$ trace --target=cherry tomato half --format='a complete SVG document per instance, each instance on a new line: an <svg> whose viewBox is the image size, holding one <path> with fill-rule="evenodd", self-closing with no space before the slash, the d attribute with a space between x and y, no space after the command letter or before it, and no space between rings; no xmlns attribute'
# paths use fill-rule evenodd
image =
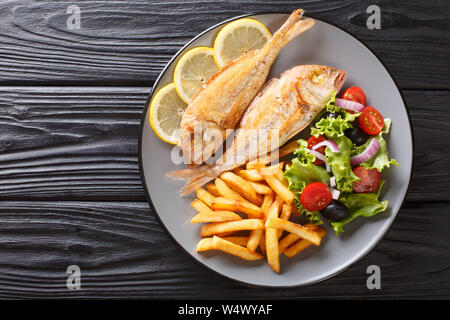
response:
<svg viewBox="0 0 450 320"><path fill-rule="evenodd" d="M302 192L300 197L301 203L306 210L313 211L319 211L324 209L331 202L332 198L331 192L326 185L320 182L312 182L305 187Z"/></svg>
<svg viewBox="0 0 450 320"><path fill-rule="evenodd" d="M322 136L318 136L317 138L313 136L311 136L308 140L308 149L310 149L317 144L321 142L327 140ZM316 151L320 153L325 154L325 150L326 146L323 146L314 151ZM316 160L312 163L318 165L324 164L324 162L316 158Z"/></svg>
<svg viewBox="0 0 450 320"><path fill-rule="evenodd" d="M366 97L363 91L363 90L358 87L350 87L344 92L341 98L343 99L357 102L366 106Z"/></svg>
<svg viewBox="0 0 450 320"><path fill-rule="evenodd" d="M367 193L374 192L378 187L380 183L381 178L381 174L377 169L373 169L369 170L361 166L358 166L353 169L354 174L360 178L361 180L353 184L353 189L358 193Z"/></svg>
<svg viewBox="0 0 450 320"><path fill-rule="evenodd" d="M370 106L366 106L368 107L364 108L359 117L359 122L361 129L365 132L370 135L376 135L380 133L384 126L384 120L380 113L374 108Z"/></svg>

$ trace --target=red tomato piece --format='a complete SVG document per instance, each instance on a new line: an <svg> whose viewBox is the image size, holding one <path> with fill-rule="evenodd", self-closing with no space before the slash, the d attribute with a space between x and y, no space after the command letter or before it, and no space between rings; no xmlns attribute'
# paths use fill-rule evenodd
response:
<svg viewBox="0 0 450 320"><path fill-rule="evenodd" d="M370 106L366 106L368 107L364 108L359 117L359 122L361 129L365 132L370 135L376 135L380 133L384 126L384 120L380 113L374 108Z"/></svg>
<svg viewBox="0 0 450 320"><path fill-rule="evenodd" d="M322 136L318 136L317 138L313 136L311 136L308 140L308 149L312 149L312 147L321 142L327 140ZM325 150L326 146L323 146L314 151L316 151L320 153L325 154ZM324 164L324 162L316 158L316 160L312 163L318 165Z"/></svg>
<svg viewBox="0 0 450 320"><path fill-rule="evenodd" d="M353 189L358 193L367 193L374 192L378 187L380 183L381 179L381 173L377 169L373 169L369 170L361 166L358 166L353 169L354 174L360 178L361 180L353 184Z"/></svg>
<svg viewBox="0 0 450 320"><path fill-rule="evenodd" d="M300 199L302 204L304 208L310 211L318 211L323 209L327 207L332 200L332 196L328 186L320 182L312 182L305 187L302 192Z"/></svg>
<svg viewBox="0 0 450 320"><path fill-rule="evenodd" d="M365 106L366 106L366 98L365 94L362 89L361 89L358 87L350 87L344 92L341 98L343 99L357 102Z"/></svg>

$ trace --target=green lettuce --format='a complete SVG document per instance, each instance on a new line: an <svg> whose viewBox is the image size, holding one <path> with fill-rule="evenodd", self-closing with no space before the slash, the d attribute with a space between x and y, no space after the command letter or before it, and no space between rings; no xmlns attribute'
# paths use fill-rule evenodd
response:
<svg viewBox="0 0 450 320"><path fill-rule="evenodd" d="M307 147L307 141L301 139L298 140L299 146L293 153L297 156L292 159L292 164L287 166L283 176L289 181L289 189L293 191L295 196L294 203L301 213L305 215L312 223L317 224L323 223L318 212L311 212L307 210L301 205L300 198L301 193L306 186L307 185L312 182L318 181L328 185L330 177L329 173L322 167L314 164L315 156L309 153Z"/></svg>
<svg viewBox="0 0 450 320"><path fill-rule="evenodd" d="M391 121L390 119L385 119L385 125L383 129L375 138L379 141L380 146L376 154L366 162L361 163L361 167L362 166L367 169L376 169L380 172L385 168L390 166L392 164L398 167L398 162L394 159L389 160L387 148L387 144L385 140L381 135L389 132ZM370 138L366 143L360 146L356 146L352 152L352 156L362 153L367 147L370 142Z"/></svg>
<svg viewBox="0 0 450 320"><path fill-rule="evenodd" d="M386 210L388 206L388 200L381 202L378 200L384 181L381 181L377 191L373 193L347 193L342 195L339 199L349 210L349 216L342 221L334 222L330 222L333 228L337 235L342 232L344 232L344 226L358 217L371 217L377 214Z"/></svg>
<svg viewBox="0 0 450 320"><path fill-rule="evenodd" d="M354 174L350 165L350 160L351 152L353 145L352 141L345 136L341 136L333 139L337 144L341 152L334 153L327 147L325 151L327 161L330 166L336 181L337 189L343 192L352 192L354 182L361 180Z"/></svg>

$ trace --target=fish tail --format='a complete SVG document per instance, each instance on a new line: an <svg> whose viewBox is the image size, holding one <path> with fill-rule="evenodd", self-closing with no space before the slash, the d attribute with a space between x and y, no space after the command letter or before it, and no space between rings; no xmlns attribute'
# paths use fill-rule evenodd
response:
<svg viewBox="0 0 450 320"><path fill-rule="evenodd" d="M196 190L205 184L217 177L213 174L212 174L209 165L203 165L195 168L187 169L172 171L167 174L168 177L179 180L188 180L184 187L182 188L181 192L181 196L185 196Z"/></svg>
<svg viewBox="0 0 450 320"><path fill-rule="evenodd" d="M304 9L297 9L291 14L287 20L282 26L274 35L273 39L280 39L283 45L285 45L293 39L310 28L314 25L314 19L302 19L304 13Z"/></svg>

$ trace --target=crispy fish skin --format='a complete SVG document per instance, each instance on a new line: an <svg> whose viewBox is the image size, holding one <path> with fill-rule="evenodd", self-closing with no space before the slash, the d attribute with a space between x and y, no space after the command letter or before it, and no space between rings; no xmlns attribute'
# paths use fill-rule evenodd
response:
<svg viewBox="0 0 450 320"><path fill-rule="evenodd" d="M206 164L196 168L169 172L169 176L176 179L190 180L182 190L182 195L186 195L218 176L225 171L231 170L278 148L310 124L313 119L321 112L333 94L339 92L345 82L346 72L332 67L316 65L302 65L287 70L278 78L271 79L255 98L242 117L232 143L223 155L214 163L210 165Z"/></svg>
<svg viewBox="0 0 450 320"><path fill-rule="evenodd" d="M294 11L283 25L273 36L263 48L249 52L232 61L216 73L194 97L185 110L180 125L180 144L186 163L191 164L199 164L208 159L221 146L227 135L227 129L234 129L252 100L264 84L270 71L271 66L282 48L297 36L312 27L315 22L311 19L302 19L303 10L299 9Z"/></svg>

